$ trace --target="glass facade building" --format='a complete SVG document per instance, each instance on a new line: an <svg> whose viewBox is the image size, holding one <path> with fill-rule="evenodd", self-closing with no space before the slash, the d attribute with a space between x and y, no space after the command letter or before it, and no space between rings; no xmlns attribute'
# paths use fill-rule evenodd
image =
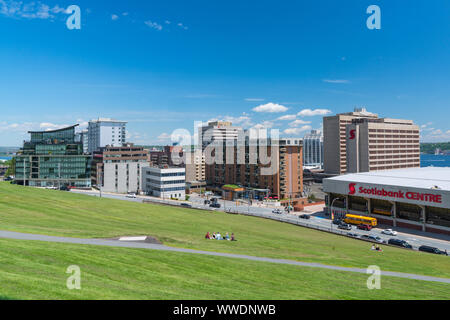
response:
<svg viewBox="0 0 450 320"><path fill-rule="evenodd" d="M23 147L16 157L16 163L15 180L17 184L39 187L50 187L73 186L82 188L91 186L90 171L90 166L91 160L90 155L83 154L83 145L79 142L75 142L75 126L52 131L34 132L29 132L31 136L30 141L25 141Z"/></svg>
<svg viewBox="0 0 450 320"><path fill-rule="evenodd" d="M320 131L316 130L312 130L311 133L306 134L303 140L303 156L304 166L307 166L323 168L323 163L324 159L323 152L324 148L323 139L323 135Z"/></svg>

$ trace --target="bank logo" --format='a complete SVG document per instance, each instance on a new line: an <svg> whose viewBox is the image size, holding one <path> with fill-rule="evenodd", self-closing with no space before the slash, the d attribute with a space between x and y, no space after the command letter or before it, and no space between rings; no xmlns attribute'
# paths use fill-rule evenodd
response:
<svg viewBox="0 0 450 320"><path fill-rule="evenodd" d="M355 189L356 183L350 183L349 186L349 195L354 195L356 192L356 187Z"/></svg>
<svg viewBox="0 0 450 320"><path fill-rule="evenodd" d="M355 137L356 130L354 129L352 130L350 130L350 135L349 139L351 140L355 139L356 135Z"/></svg>

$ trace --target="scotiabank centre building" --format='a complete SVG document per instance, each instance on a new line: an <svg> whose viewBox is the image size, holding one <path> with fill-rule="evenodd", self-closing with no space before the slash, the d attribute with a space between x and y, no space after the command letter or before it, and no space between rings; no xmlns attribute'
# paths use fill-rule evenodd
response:
<svg viewBox="0 0 450 320"><path fill-rule="evenodd" d="M353 214L372 217L378 219L378 224L450 235L450 168L426 167L428 168L414 168L349 174L323 179L323 190L327 194L326 203L328 213L332 210L337 217L342 217L348 214Z"/></svg>

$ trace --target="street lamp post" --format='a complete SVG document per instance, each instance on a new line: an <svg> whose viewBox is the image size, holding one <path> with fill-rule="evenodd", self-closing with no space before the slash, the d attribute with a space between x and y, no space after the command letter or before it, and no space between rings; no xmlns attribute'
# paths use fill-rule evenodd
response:
<svg viewBox="0 0 450 320"><path fill-rule="evenodd" d="M338 197L338 198L333 199L333 202L332 200L330 208L331 212L331 231L333 227L332 228L333 224L333 216L332 211L333 213L333 207L334 201L342 199Z"/></svg>

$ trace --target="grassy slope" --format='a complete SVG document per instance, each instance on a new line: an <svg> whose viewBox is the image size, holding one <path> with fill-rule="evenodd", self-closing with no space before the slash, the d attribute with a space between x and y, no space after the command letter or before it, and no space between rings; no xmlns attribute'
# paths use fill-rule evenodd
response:
<svg viewBox="0 0 450 320"><path fill-rule="evenodd" d="M333 265L365 268L370 265L378 265L383 270L413 273L443 277L450 277L450 260L446 257L388 247L381 253L371 251L367 243L330 234L264 219L203 211L143 204L107 199L100 199L88 196L48 190L40 190L0 183L0 230L6 230L53 235L60 235L78 237L109 237L123 235L150 235L155 236L168 245L214 251L227 252L322 263ZM206 231L235 232L239 241L234 243L223 241L207 241L203 239Z"/></svg>
<svg viewBox="0 0 450 320"><path fill-rule="evenodd" d="M367 275L358 274L242 260L189 254L162 252L138 249L111 248L11 240L0 240L0 298L7 299L231 299L235 300L248 299L448 299L450 292L450 286L443 284L387 277L381 278L381 290L370 290L366 288ZM76 264L81 268L81 290L68 290L65 285L69 274L65 273L68 266Z"/></svg>

